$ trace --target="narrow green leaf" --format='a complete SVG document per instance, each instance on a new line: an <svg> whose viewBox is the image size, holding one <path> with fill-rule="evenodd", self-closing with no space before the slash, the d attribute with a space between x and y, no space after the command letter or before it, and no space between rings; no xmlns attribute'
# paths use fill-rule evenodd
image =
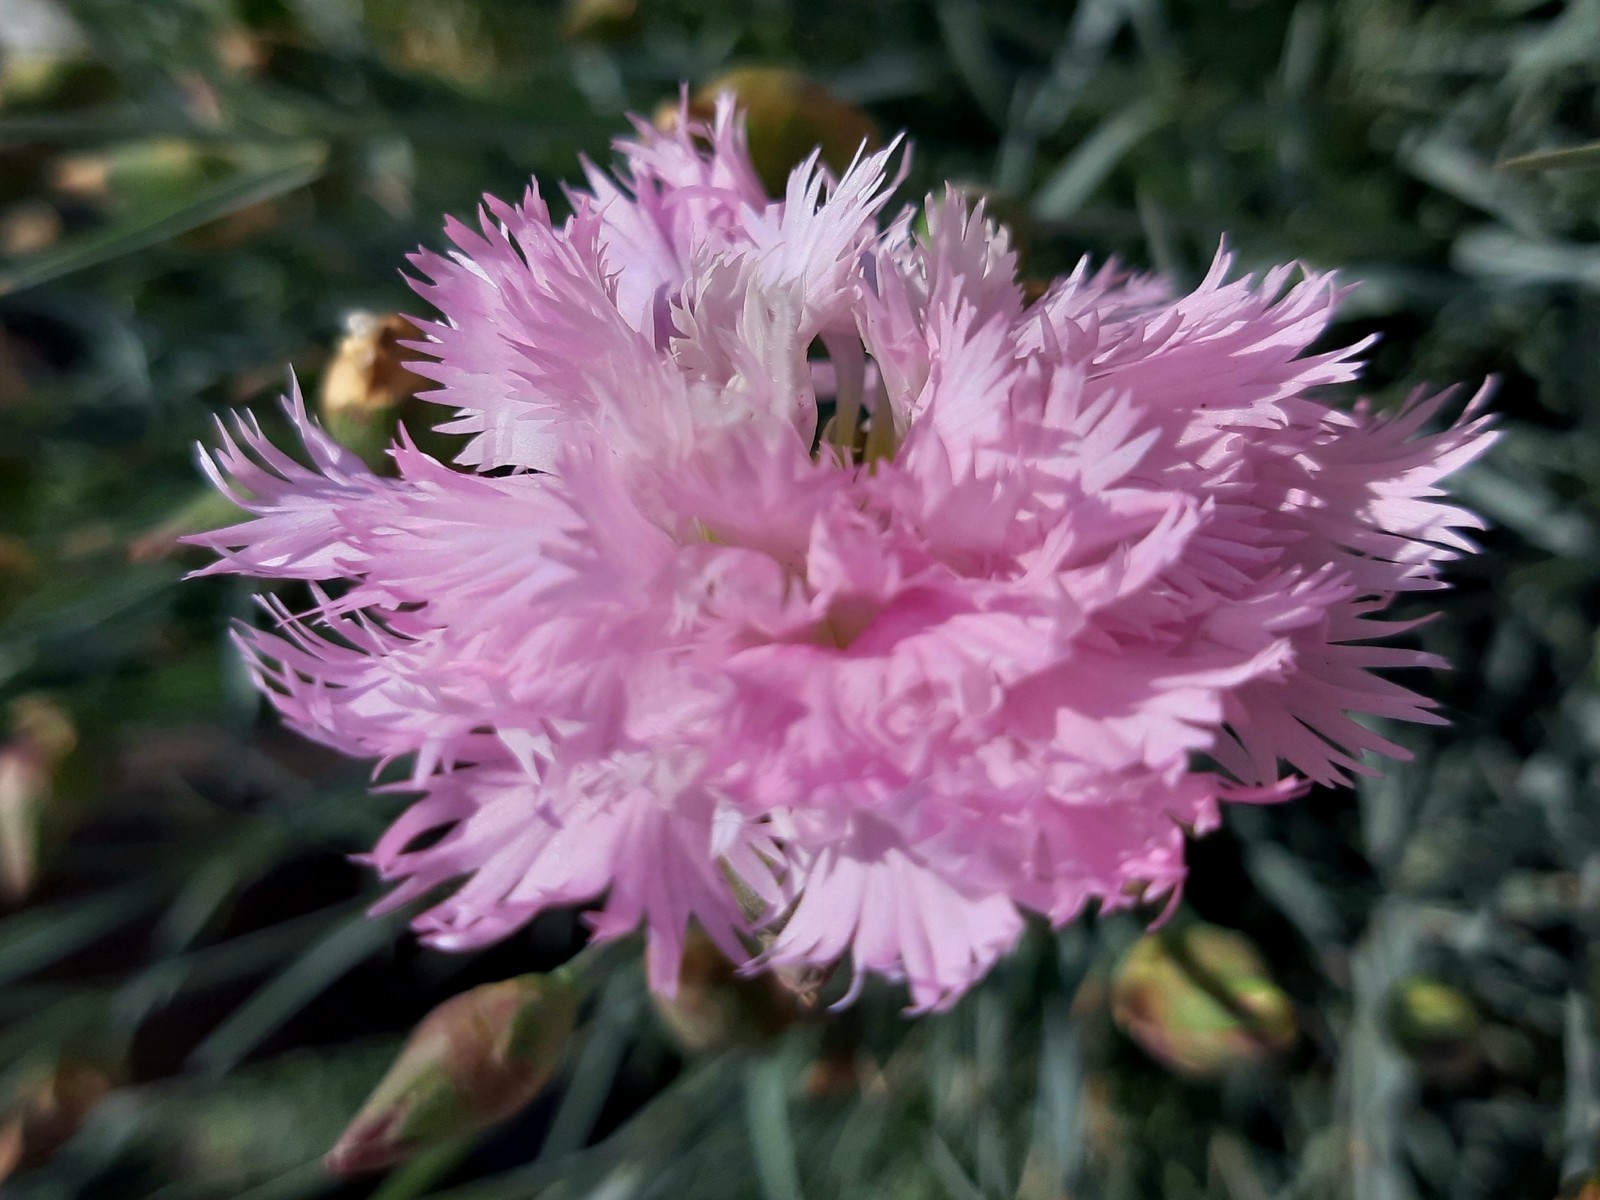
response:
<svg viewBox="0 0 1600 1200"><path fill-rule="evenodd" d="M1075 213L1089 198L1137 143L1162 123L1165 114L1161 103L1153 97L1146 97L1128 106L1102 123L1046 180L1033 198L1032 213L1040 220L1061 220Z"/></svg>
<svg viewBox="0 0 1600 1200"><path fill-rule="evenodd" d="M397 916L373 919L358 911L318 941L254 995L206 1038L193 1052L192 1061L203 1070L219 1075L230 1069L306 1005L345 974L392 942L401 919Z"/></svg>
<svg viewBox="0 0 1600 1200"><path fill-rule="evenodd" d="M747 1072L745 1082L745 1106L751 1148L763 1194L767 1200L802 1200L787 1098L788 1076L783 1059L769 1058L752 1064Z"/></svg>
<svg viewBox="0 0 1600 1200"><path fill-rule="evenodd" d="M953 64L974 98L998 128L1005 129L1012 91L1005 67L995 49L987 25L984 8L973 0L939 0L935 7L935 13Z"/></svg>
<svg viewBox="0 0 1600 1200"><path fill-rule="evenodd" d="M583 1148L612 1088L626 1050L635 1035L642 1000L639 983L628 971L612 975L602 990L595 1014L584 1033L584 1040L541 1150L541 1161L552 1160Z"/></svg>
<svg viewBox="0 0 1600 1200"><path fill-rule="evenodd" d="M947 1195L954 1200L986 1200L984 1194L973 1181L958 1161L947 1141L936 1132L930 1131L927 1138L928 1162L942 1184Z"/></svg>
<svg viewBox="0 0 1600 1200"><path fill-rule="evenodd" d="M445 1177L469 1155L479 1142L477 1135L456 1140L421 1153L391 1172L380 1187L372 1194L372 1200L417 1200L428 1195L437 1183Z"/></svg>
<svg viewBox="0 0 1600 1200"><path fill-rule="evenodd" d="M531 1166L510 1170L485 1180L435 1194L434 1200L522 1200L544 1194L544 1189L561 1185L568 1196L581 1190L618 1200L634 1194L643 1179L649 1181L654 1196L675 1194L662 1189L661 1180L671 1165L689 1156L689 1148L702 1146L715 1131L726 1126L726 1114L736 1111L740 1078L740 1060L730 1053L695 1063L616 1133L601 1144L567 1157L544 1154Z"/></svg>
<svg viewBox="0 0 1600 1200"><path fill-rule="evenodd" d="M42 908L28 910L0 921L0 984L8 983L54 963L144 914L165 895L168 877L165 873L148 875L127 886Z"/></svg>
<svg viewBox="0 0 1600 1200"><path fill-rule="evenodd" d="M239 174L212 187L204 188L174 206L157 208L75 238L0 273L0 296L36 286L159 244L243 208L288 193L316 179L324 169L327 148L319 144L305 144L274 155L278 161Z"/></svg>

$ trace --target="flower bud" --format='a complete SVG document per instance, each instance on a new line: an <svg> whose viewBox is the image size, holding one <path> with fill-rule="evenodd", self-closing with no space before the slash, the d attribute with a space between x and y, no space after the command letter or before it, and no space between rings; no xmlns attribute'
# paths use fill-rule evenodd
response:
<svg viewBox="0 0 1600 1200"><path fill-rule="evenodd" d="M1260 952L1244 936L1226 929L1195 923L1183 930L1146 935L1133 946L1119 967L1112 987L1111 1008L1115 1023L1153 1057L1177 1073L1199 1077L1217 1077L1243 1065L1259 1063L1294 1046L1298 1034L1290 1000L1272 979Z"/></svg>
<svg viewBox="0 0 1600 1200"><path fill-rule="evenodd" d="M822 161L837 174L846 169L864 143L869 151L883 144L875 123L865 112L799 72L780 68L755 67L732 70L693 92L689 100L689 114L696 119L710 120L719 93L734 93L746 116L752 163L769 193L781 196L790 171L820 146ZM656 114L657 126L668 127L679 118L676 102L663 105Z"/></svg>
<svg viewBox="0 0 1600 1200"><path fill-rule="evenodd" d="M15 904L30 893L37 879L60 767L77 743L76 729L67 713L44 696L32 695L19 698L11 708L11 735L0 747L0 896Z"/></svg>
<svg viewBox="0 0 1600 1200"><path fill-rule="evenodd" d="M0 110L31 111L82 109L115 100L121 88L115 72L105 63L97 62L69 51L28 54L8 54L0 68Z"/></svg>
<svg viewBox="0 0 1600 1200"><path fill-rule="evenodd" d="M16 203L0 213L0 253L9 258L19 258L43 252L55 244L64 230L60 214L54 206L42 200L28 200Z"/></svg>
<svg viewBox="0 0 1600 1200"><path fill-rule="evenodd" d="M271 63L275 45L271 38L245 24L222 26L212 37L212 50L219 64L232 75L257 76L263 74Z"/></svg>
<svg viewBox="0 0 1600 1200"><path fill-rule="evenodd" d="M1414 975L1398 982L1391 993L1388 1007L1389 1029L1395 1043L1426 1073L1440 1082L1456 1082L1471 1076L1483 1061L1479 1038L1481 1023L1477 1009L1466 995L1445 981L1427 975Z"/></svg>
<svg viewBox="0 0 1600 1200"><path fill-rule="evenodd" d="M346 333L324 375L320 398L320 412L328 432L343 445L359 454L373 469L382 469L388 462L386 453L402 420L423 415L414 396L429 383L407 366L416 357L400 343L422 338L420 331L402 315L355 312L346 318ZM412 420L407 428L415 437L430 434L427 422Z"/></svg>
<svg viewBox="0 0 1600 1200"><path fill-rule="evenodd" d="M398 1057L324 1161L331 1174L346 1176L386 1169L422 1150L485 1130L522 1109L543 1089L559 1065L575 1023L583 991L570 972L532 974L474 988L440 1004L411 1033Z"/></svg>
<svg viewBox="0 0 1600 1200"><path fill-rule="evenodd" d="M56 159L51 176L55 192L81 202L106 205L124 211L135 211L147 206L170 205L173 199L225 178L232 169L226 157L197 142L172 136L129 141L109 149L66 154Z"/></svg>
<svg viewBox="0 0 1600 1200"><path fill-rule="evenodd" d="M77 1132L90 1111L111 1091L115 1083L104 1068L90 1063L67 1060L23 1074L0 1115L0 1182L15 1171L42 1164Z"/></svg>

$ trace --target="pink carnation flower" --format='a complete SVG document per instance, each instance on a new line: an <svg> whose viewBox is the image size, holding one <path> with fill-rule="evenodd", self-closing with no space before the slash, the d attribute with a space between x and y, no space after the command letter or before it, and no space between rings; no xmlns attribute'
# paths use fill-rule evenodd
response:
<svg viewBox="0 0 1600 1200"><path fill-rule="evenodd" d="M1062 924L1095 900L1106 910L1175 894L1184 876L1184 837L1216 826L1220 801L1269 801L1362 771L1366 753L1404 754L1358 717L1438 722L1427 700L1374 672L1441 663L1382 641L1407 627L1383 617L1397 594L1433 588L1476 518L1442 498L1438 482L1488 446L1481 396L1444 432L1426 432L1445 398L1418 396L1393 413L1330 408L1318 394L1357 377L1356 347L1312 354L1342 292L1328 276L1290 266L1238 280L1225 253L1194 292L1176 296L1163 280L1081 267L1028 306L1005 233L953 194L883 224L889 151L863 156L837 181L809 158L776 202L762 194L731 104L710 125L623 141L620 178L593 169L560 224L532 188L516 206L489 199L478 229L450 222L451 254L418 253L419 290L443 315L425 327L434 393L471 444L453 468L400 441L394 478L375 475L289 402L304 454L292 458L243 421L206 465L252 520L202 537L221 557L209 570L313 582L311 606L239 635L260 683L290 725L351 755L410 760L417 800L370 853L395 905L435 895L416 926L433 945L464 949L502 938L548 907L594 903L598 937L645 927L652 986L671 991L687 924L696 921L741 963L853 967L907 983L916 1010L947 1007L1017 941L1027 910Z"/></svg>

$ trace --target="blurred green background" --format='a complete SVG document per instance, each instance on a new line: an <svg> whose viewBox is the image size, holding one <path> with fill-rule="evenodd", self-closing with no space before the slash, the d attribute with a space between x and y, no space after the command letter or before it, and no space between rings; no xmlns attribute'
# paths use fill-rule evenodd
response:
<svg viewBox="0 0 1600 1200"><path fill-rule="evenodd" d="M848 1197L1478 1200L1598 1194L1600 961L1591 940L1600 918L1600 381L1600 154L1547 155L1600 137L1600 0L1078 0L584 0L0 0L0 1190L19 1199L352 1197ZM916 145L908 199L949 177L986 194L1022 237L1030 276L1113 253L1192 283L1225 232L1248 268L1297 257L1358 282L1335 338L1378 333L1369 391L1388 404L1416 385L1496 377L1506 439L1458 487L1493 523L1482 558L1456 565L1446 615L1416 635L1458 667L1416 682L1444 701L1452 727L1399 733L1418 757L1357 790L1230 814L1225 830L1197 846L1183 910L1156 937L1134 916L1041 930L951 1013L908 1023L893 989L875 987L842 1017L799 1013L767 988L735 988L698 958L679 1010L658 1015L628 953L598 965L555 1081L507 1123L432 1146L392 1172L336 1180L320 1161L424 1013L467 988L561 963L582 944L576 918L548 919L492 951L460 957L418 950L397 919L367 920L376 883L344 856L365 849L401 801L365 797L367 772L280 731L250 689L226 637L230 621L253 618L247 583L181 579L198 561L173 536L218 520L193 467L213 413L248 404L270 421L290 365L316 389L351 312L416 311L398 269L483 191L512 195L536 172L550 195L636 113L739 67L803 71L835 100L768 75L764 145L781 159L797 128L838 135L858 105L884 133L907 129Z"/></svg>

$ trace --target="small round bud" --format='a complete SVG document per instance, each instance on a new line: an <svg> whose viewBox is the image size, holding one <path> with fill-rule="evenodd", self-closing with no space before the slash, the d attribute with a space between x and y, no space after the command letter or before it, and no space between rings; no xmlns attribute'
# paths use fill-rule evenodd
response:
<svg viewBox="0 0 1600 1200"><path fill-rule="evenodd" d="M398 1057L324 1161L331 1174L348 1176L386 1169L422 1150L486 1129L518 1112L541 1092L560 1065L575 1024L583 990L569 974L558 972L546 975L528 975L474 988L440 1004L413 1030Z"/></svg>
<svg viewBox="0 0 1600 1200"><path fill-rule="evenodd" d="M1291 1001L1271 977L1263 957L1252 943L1237 932L1195 923L1182 930L1147 935L1134 945L1118 968L1111 995L1112 1016L1118 1026L1153 1057L1181 1075L1217 1077L1245 1065L1256 1064L1289 1050L1298 1038Z"/></svg>

